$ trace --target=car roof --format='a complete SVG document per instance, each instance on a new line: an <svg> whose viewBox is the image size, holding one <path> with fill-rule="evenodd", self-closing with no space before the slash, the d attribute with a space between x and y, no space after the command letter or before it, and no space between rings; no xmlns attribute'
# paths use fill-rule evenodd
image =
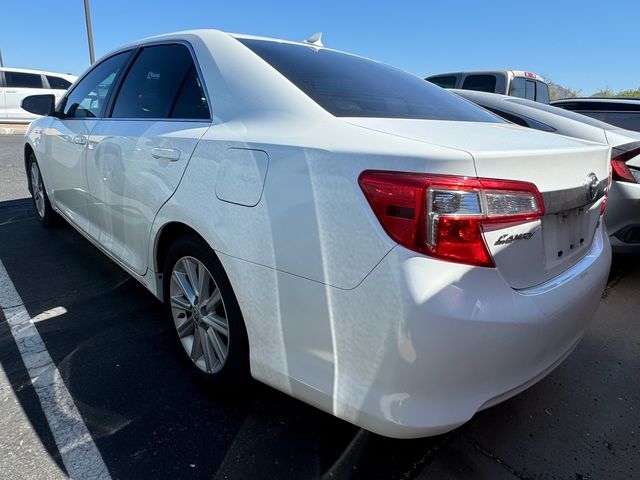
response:
<svg viewBox="0 0 640 480"><path fill-rule="evenodd" d="M12 72L37 74L50 75L61 77L68 80L73 81L78 77L72 74L55 72L40 70L30 69L15 67L0 67L0 71Z"/></svg>
<svg viewBox="0 0 640 480"><path fill-rule="evenodd" d="M551 103L566 103L570 102L583 103L591 102L604 103L621 103L626 104L630 103L634 104L636 103L640 104L640 97L581 97L577 98L565 98L552 101Z"/></svg>

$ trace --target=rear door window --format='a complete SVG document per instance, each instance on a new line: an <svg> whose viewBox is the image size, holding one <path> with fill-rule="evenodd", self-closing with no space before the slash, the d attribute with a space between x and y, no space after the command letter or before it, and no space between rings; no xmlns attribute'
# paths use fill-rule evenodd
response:
<svg viewBox="0 0 640 480"><path fill-rule="evenodd" d="M137 57L123 82L114 105L112 114L112 118L130 118L134 119L147 118L161 119L168 118L198 119L209 118L209 109L202 84L198 77L190 51L185 45L174 44L145 47Z"/></svg>
<svg viewBox="0 0 640 480"><path fill-rule="evenodd" d="M468 90L480 91L489 92L495 93L496 87L496 76L488 74L484 74L480 75L470 75L465 78L463 83L462 88Z"/></svg>
<svg viewBox="0 0 640 480"><path fill-rule="evenodd" d="M66 90L71 86L71 82L60 77L53 76L49 75L46 75L47 80L51 89L55 89Z"/></svg>
<svg viewBox="0 0 640 480"><path fill-rule="evenodd" d="M10 88L43 88L43 84L41 75L37 74L19 72L5 71L5 76L6 86Z"/></svg>
<svg viewBox="0 0 640 480"><path fill-rule="evenodd" d="M441 76L429 78L427 80L432 83L442 88L456 88L457 77L452 75L450 76Z"/></svg>

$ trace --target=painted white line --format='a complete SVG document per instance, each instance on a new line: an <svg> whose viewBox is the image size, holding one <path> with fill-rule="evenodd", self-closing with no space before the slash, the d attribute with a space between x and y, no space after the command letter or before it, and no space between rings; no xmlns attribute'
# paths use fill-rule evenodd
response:
<svg viewBox="0 0 640 480"><path fill-rule="evenodd" d="M90 479L109 480L111 477L98 449L91 436L45 345L1 261L0 262L0 306L9 326L29 375L32 384L36 392L68 474L73 479Z"/></svg>

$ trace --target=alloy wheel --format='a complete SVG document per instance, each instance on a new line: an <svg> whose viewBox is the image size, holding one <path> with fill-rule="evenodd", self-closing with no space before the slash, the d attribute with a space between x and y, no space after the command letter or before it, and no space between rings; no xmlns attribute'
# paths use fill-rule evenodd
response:
<svg viewBox="0 0 640 480"><path fill-rule="evenodd" d="M229 349L229 325L226 311L220 290L206 266L200 261L194 257L186 256L179 259L173 267L169 286L170 306L175 327L183 347L193 363L202 371L209 374L216 373L221 370L227 360Z"/></svg>
<svg viewBox="0 0 640 480"><path fill-rule="evenodd" d="M33 162L30 169L31 179L32 193L35 205L38 213L41 218L44 218L45 214L45 195L44 188L39 168L37 163Z"/></svg>

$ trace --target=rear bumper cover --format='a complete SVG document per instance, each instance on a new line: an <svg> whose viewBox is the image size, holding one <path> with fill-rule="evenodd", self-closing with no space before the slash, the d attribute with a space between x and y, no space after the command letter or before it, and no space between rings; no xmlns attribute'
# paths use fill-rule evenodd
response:
<svg viewBox="0 0 640 480"><path fill-rule="evenodd" d="M443 433L467 421L479 410L503 401L533 384L555 368L576 346L597 309L609 272L611 253L605 227L599 226L592 249L578 264L550 281L531 289L513 290L503 279L497 269L471 268L418 256L402 247L396 247L358 288L350 292L348 304L336 297L333 310L336 367L332 396L332 413L377 433L397 438L411 438ZM370 314L365 318L354 318L354 305L361 315Z"/></svg>

